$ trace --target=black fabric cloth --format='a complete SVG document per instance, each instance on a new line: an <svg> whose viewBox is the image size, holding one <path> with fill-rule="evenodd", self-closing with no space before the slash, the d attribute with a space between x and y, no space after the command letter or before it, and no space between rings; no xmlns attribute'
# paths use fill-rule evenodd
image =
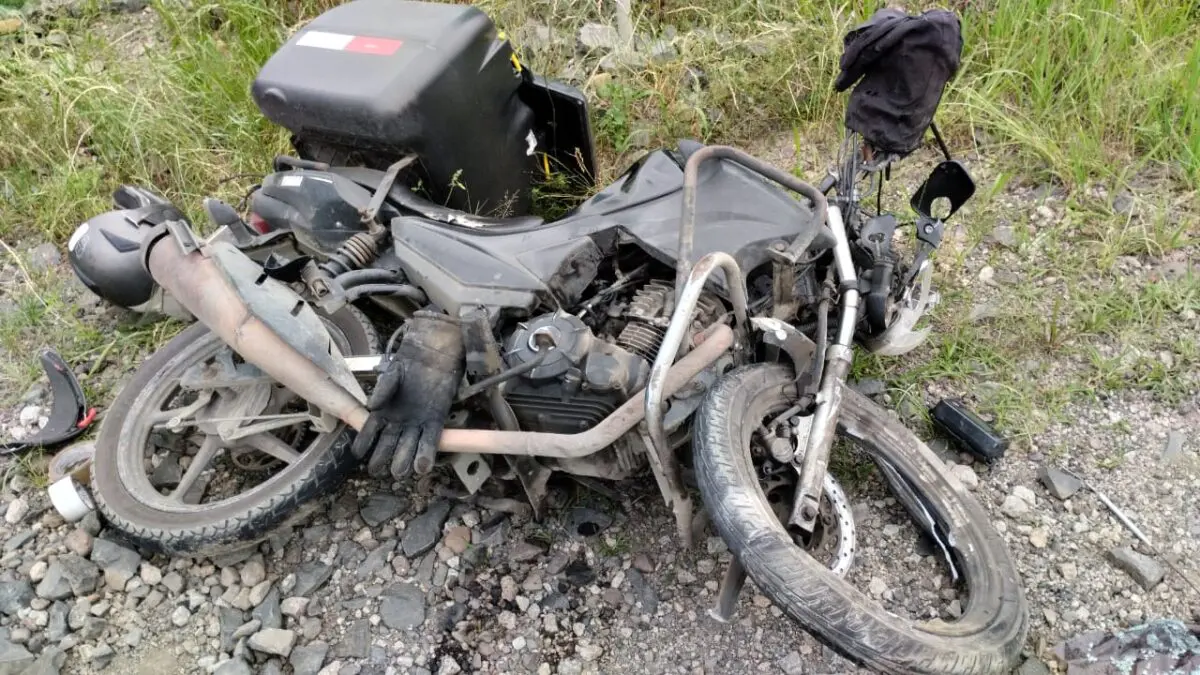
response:
<svg viewBox="0 0 1200 675"><path fill-rule="evenodd" d="M916 149L932 121L947 83L960 67L963 44L960 21L954 13L946 10L932 10L919 15L910 15L896 9L881 9L866 22L856 27L845 36L840 75L834 84L836 91L844 91L854 85L845 117L846 127L860 134L878 150L903 156Z"/></svg>

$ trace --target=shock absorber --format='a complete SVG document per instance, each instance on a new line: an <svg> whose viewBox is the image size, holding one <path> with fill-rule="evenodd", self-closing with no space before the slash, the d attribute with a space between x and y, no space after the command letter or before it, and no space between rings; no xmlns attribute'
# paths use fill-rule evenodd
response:
<svg viewBox="0 0 1200 675"><path fill-rule="evenodd" d="M361 232L352 236L343 243L339 247L320 267L332 277L336 277L343 273L367 267L379 256L379 243L375 235L369 232Z"/></svg>

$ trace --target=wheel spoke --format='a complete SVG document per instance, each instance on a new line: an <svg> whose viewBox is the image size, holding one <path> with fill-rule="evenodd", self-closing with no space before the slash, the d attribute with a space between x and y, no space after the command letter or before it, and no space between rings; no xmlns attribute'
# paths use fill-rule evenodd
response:
<svg viewBox="0 0 1200 675"><path fill-rule="evenodd" d="M269 433L261 433L246 437L244 441L252 447L285 463L294 463L300 459L300 453L277 437Z"/></svg>
<svg viewBox="0 0 1200 675"><path fill-rule="evenodd" d="M169 495L170 499L182 502L183 498L194 485L211 463L222 446L219 436L209 435L205 439L178 484Z"/></svg>

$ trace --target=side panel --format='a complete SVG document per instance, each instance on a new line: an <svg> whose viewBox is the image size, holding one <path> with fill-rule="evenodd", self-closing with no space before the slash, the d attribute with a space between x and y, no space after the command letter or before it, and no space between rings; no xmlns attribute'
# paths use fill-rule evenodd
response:
<svg viewBox="0 0 1200 675"><path fill-rule="evenodd" d="M678 254L682 174L679 159L664 151L649 154L621 179L580 206L573 214L555 223L477 228L462 227L413 216L398 218L392 221L393 240L404 271L442 308L455 312L465 304L530 313L539 305L570 308L596 276L601 261L613 252L618 239L632 240L664 264L673 265ZM745 272L767 263L766 249L776 240L789 241L807 228L816 226L810 209L781 189L728 162L714 161L700 172L699 207L694 247L696 259L716 251L731 253ZM828 248L833 243L823 229L814 242L815 249ZM724 293L724 279L716 278L715 291Z"/></svg>
<svg viewBox="0 0 1200 675"><path fill-rule="evenodd" d="M731 162L711 160L701 167L697 189L697 217L694 238L694 261L711 252L727 252L736 259L743 271L747 272L767 262L766 250L777 240L790 241L810 228L820 227L807 203L797 200L786 190ZM616 223L660 261L673 265L678 257L684 156L660 151L648 155L620 180L580 206L579 216L606 218ZM833 240L822 227L812 245L813 250L832 248ZM724 290L723 275L715 275L720 290ZM693 150L703 146L684 147Z"/></svg>
<svg viewBox="0 0 1200 675"><path fill-rule="evenodd" d="M485 306L493 316L500 309L515 309L530 313L547 290L542 281L521 268L501 259L472 242L451 236L446 227L423 219L409 217L396 219L391 223L396 254L406 275L428 294L431 301L452 314L458 314L462 306Z"/></svg>

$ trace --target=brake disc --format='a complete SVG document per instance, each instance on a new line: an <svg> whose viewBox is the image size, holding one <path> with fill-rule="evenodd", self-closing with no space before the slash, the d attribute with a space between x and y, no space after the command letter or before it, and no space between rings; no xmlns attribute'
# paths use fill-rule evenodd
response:
<svg viewBox="0 0 1200 675"><path fill-rule="evenodd" d="M853 563L856 546L856 532L851 509L844 490L833 476L827 473L824 480L817 527L806 542L799 535L793 535L793 541L816 559L823 562L837 576L844 577ZM795 489L795 480L782 478L788 471L765 479L762 485L764 492L781 522L786 522ZM778 499L771 501L772 494L778 495Z"/></svg>
<svg viewBox="0 0 1200 675"><path fill-rule="evenodd" d="M922 266L912 284L905 290L900 302L891 308L888 327L884 332L877 336L864 340L864 346L872 353L885 356L896 356L905 354L922 344L928 337L931 328L914 329L915 325L937 301L937 293L931 290L932 265L926 261Z"/></svg>

